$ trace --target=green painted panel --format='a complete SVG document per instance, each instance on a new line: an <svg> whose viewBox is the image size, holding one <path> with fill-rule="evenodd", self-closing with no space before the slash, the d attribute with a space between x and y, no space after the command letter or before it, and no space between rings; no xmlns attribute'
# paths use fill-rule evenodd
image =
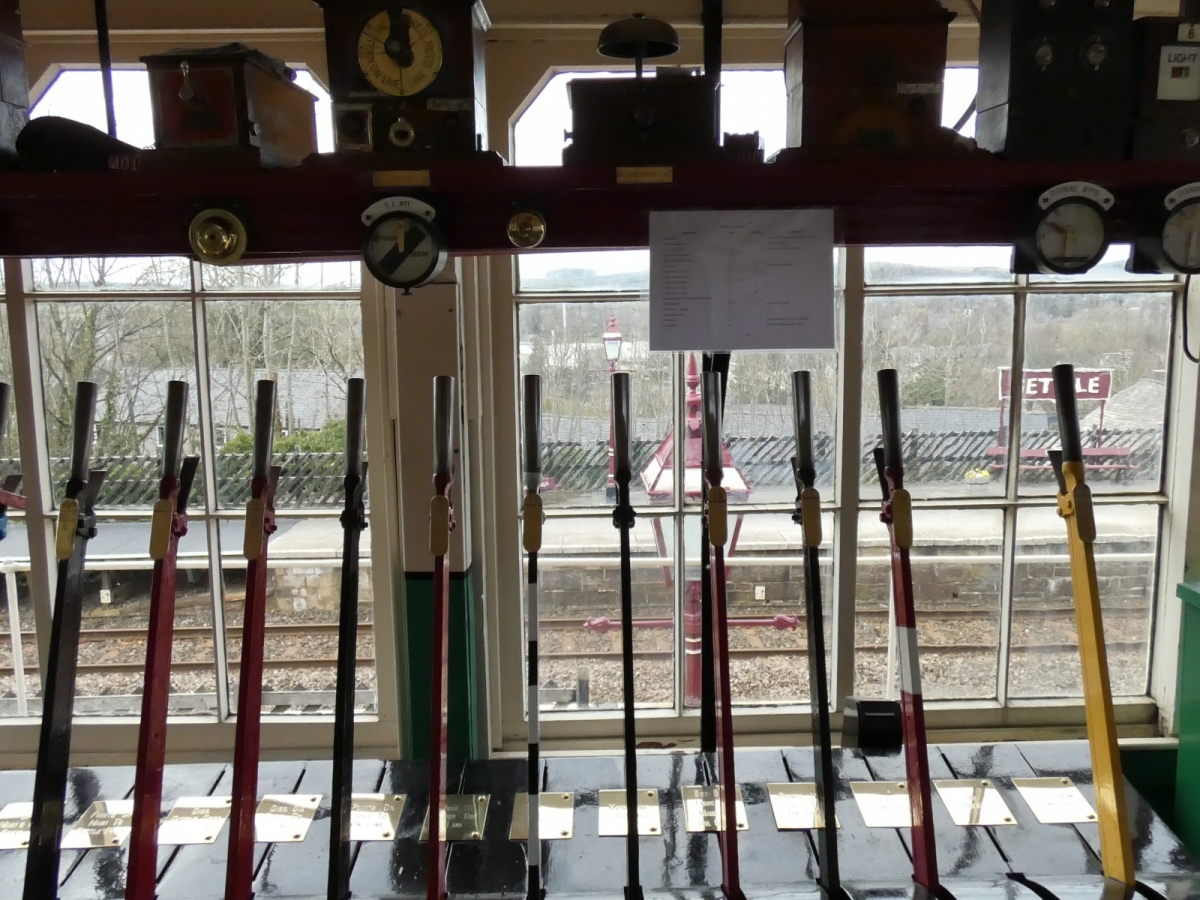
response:
<svg viewBox="0 0 1200 900"><path fill-rule="evenodd" d="M1177 834L1194 853L1200 853L1200 609L1196 604L1195 590L1185 591L1186 585L1180 585L1178 596L1184 599L1178 681L1179 680L1177 725L1179 744L1173 825Z"/></svg>
<svg viewBox="0 0 1200 900"><path fill-rule="evenodd" d="M1176 781L1177 752L1174 748L1158 749L1127 749L1121 750L1122 770L1126 778L1146 800L1158 815L1173 829Z"/></svg>
<svg viewBox="0 0 1200 900"><path fill-rule="evenodd" d="M479 757L478 721L476 717L480 662L477 650L473 578L471 573L452 573L450 583L450 620L448 754L451 759L474 759ZM429 758L430 724L430 703L433 593L433 581L430 573L405 573L407 621L412 747L414 759Z"/></svg>

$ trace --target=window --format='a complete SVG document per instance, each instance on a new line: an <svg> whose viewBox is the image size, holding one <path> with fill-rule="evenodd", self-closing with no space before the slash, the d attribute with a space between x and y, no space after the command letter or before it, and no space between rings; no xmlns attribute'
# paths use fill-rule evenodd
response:
<svg viewBox="0 0 1200 900"><path fill-rule="evenodd" d="M742 353L733 356L724 426L732 491L728 580L734 697L749 730L776 731L809 701L800 530L790 519L795 498L790 373L799 368L813 372L818 482L824 504L823 592L832 695L898 696L898 654L893 633L887 534L879 519L879 485L871 450L881 441L875 371L889 366L900 370L907 481L916 502L913 561L925 692L935 718L939 707L1078 703L1081 687L1064 528L1056 513L1045 449L1058 443L1054 405L1039 384L1051 365L1071 361L1089 386L1079 402L1101 535L1096 550L1114 691L1120 697L1147 698L1164 504L1163 470L1173 314L1181 284L1167 277L1131 277L1122 270L1128 247L1116 247L1091 274L1066 280L1010 273L1010 247L867 248L843 256L846 282L864 284L857 298L842 298L846 330L863 340L837 354ZM546 254L521 257L516 287L518 372L543 374L545 543L540 556L541 700L547 736L599 736L621 705L619 594L608 476L608 370L601 336L615 329L625 338L615 367L632 373L634 409L634 612L637 702L657 735L694 734L700 687L689 651L699 633L699 473L675 470L686 454L687 426L698 380L693 356L647 351L646 251L623 253ZM540 135L563 115L566 75L559 75L529 108L516 130L518 162L549 163L561 145ZM947 76L946 124L961 118L975 90L975 70L952 70ZM838 447L838 417L847 413L859 421L859 450ZM844 395L842 364L861 357L862 391ZM523 160L522 138L533 141L536 160ZM523 693L505 691L505 699L523 709Z"/></svg>
<svg viewBox="0 0 1200 900"><path fill-rule="evenodd" d="M215 280L219 294L201 289L206 271L183 261L34 260L30 266L35 294L49 463L55 503L60 498L67 474L75 383L90 379L100 386L92 464L108 472L97 507L102 521L89 551L76 712L81 715L124 716L139 714L149 609L148 511L156 496L166 382L179 378L191 384L186 450L203 458L193 494L189 532L181 544L172 677L172 715L224 715L235 706L245 568L240 552L242 511L248 491L254 382L268 376L279 384L274 461L284 469L276 496L279 529L271 540L264 711L277 713L329 711L333 697L340 579L342 459L346 381L363 372L361 313L352 273L324 263L250 267ZM375 711L369 547L364 546L361 612L361 710ZM70 265L73 275L65 280L41 277ZM109 277L120 268L133 273L128 277ZM198 354L194 334L207 338Z"/></svg>

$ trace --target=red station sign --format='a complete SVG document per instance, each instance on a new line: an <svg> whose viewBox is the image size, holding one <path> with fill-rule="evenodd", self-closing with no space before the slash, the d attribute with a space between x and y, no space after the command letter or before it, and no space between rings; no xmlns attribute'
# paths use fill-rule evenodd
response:
<svg viewBox="0 0 1200 900"><path fill-rule="evenodd" d="M1112 370L1087 370L1075 369L1077 399L1105 401L1111 397ZM1023 400L1055 400L1055 394L1052 370L1025 370L1023 377L1024 381ZM1008 400L1011 395L1011 369L1001 368L999 372L999 391L1001 400Z"/></svg>

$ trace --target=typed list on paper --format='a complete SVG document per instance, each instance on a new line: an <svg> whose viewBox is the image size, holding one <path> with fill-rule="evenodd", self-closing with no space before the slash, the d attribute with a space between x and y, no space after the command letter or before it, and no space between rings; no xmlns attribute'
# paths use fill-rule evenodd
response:
<svg viewBox="0 0 1200 900"><path fill-rule="evenodd" d="M790 211L718 211L652 212L650 222L651 268L650 290L652 351L835 350L835 304L833 258L834 224L832 210L794 210Z"/></svg>

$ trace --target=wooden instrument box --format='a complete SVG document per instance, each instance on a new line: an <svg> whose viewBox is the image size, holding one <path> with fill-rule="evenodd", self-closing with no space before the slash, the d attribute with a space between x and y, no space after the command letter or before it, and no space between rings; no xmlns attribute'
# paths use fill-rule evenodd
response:
<svg viewBox="0 0 1200 900"><path fill-rule="evenodd" d="M244 164L249 160L264 166L295 166L317 150L313 96L293 83L296 73L280 61L237 43L217 48L177 50L141 58L149 70L156 145L158 151L191 151L187 156L201 162L206 156L215 163Z"/></svg>
<svg viewBox="0 0 1200 900"><path fill-rule="evenodd" d="M378 159L379 165L402 165L436 158L469 155L486 149L486 95L484 85L484 36L491 23L480 0L406 0L402 4L375 0L316 0L324 12L326 47L333 108L336 149Z"/></svg>
<svg viewBox="0 0 1200 900"><path fill-rule="evenodd" d="M801 147L805 157L886 156L928 156L958 150L954 133L941 127L943 86L949 23L956 17L935 0L791 0L790 27L785 50L785 71L788 99L788 147Z"/></svg>
<svg viewBox="0 0 1200 900"><path fill-rule="evenodd" d="M568 92L572 113L572 142L563 151L563 164L598 163L620 165L670 164L678 161L714 158L720 152L718 142L718 89L710 78L660 67L655 78L575 79L568 84Z"/></svg>
<svg viewBox="0 0 1200 900"><path fill-rule="evenodd" d="M1133 0L989 0L981 6L980 35L980 76L976 138L980 147L1013 158L1030 159L1124 158L1132 110Z"/></svg>
<svg viewBox="0 0 1200 900"><path fill-rule="evenodd" d="M1183 158L1200 159L1200 15L1191 21L1162 17L1148 17L1135 20L1139 63L1136 82L1137 104L1132 150L1133 158Z"/></svg>

